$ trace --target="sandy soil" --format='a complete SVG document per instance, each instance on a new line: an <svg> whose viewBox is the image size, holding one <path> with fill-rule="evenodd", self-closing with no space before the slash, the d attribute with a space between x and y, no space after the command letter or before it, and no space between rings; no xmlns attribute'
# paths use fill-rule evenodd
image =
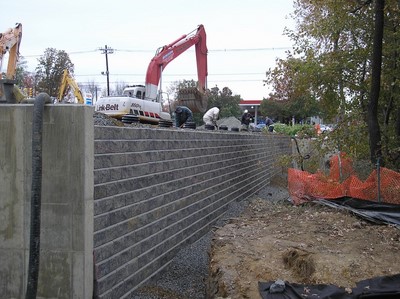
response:
<svg viewBox="0 0 400 299"><path fill-rule="evenodd" d="M258 281L274 281L280 279L292 283L331 284L351 290L358 281L375 277L400 273L399 253L400 245L400 230L392 226L371 224L345 211L311 203L304 206L294 206L284 198L269 200L255 198L240 217L232 219L224 226L215 230L210 255L210 271L207 286L207 298L261 298L258 289ZM282 180L275 180L272 184L283 186L286 182Z"/></svg>

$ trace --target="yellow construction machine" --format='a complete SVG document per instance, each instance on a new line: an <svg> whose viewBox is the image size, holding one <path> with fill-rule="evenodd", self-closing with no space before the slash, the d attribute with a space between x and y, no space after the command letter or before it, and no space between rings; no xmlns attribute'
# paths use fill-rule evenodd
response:
<svg viewBox="0 0 400 299"><path fill-rule="evenodd" d="M19 102L26 97L19 88L15 86L15 77L17 64L19 57L19 50L20 44L22 37L22 23L17 23L15 27L7 29L6 31L0 34L0 102ZM1 71L4 57L5 53L9 53L8 61L8 65L5 74L6 74L4 79Z"/></svg>
<svg viewBox="0 0 400 299"><path fill-rule="evenodd" d="M65 96L69 89L70 88L72 89L73 93L77 100L79 104L85 104L85 100L83 95L78 85L67 69L65 69L63 73L63 75L59 91L58 102L62 102Z"/></svg>

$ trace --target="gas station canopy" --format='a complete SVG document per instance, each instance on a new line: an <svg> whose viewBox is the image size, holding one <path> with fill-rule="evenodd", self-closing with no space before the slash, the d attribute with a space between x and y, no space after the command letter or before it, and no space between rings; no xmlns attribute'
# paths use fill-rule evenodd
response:
<svg viewBox="0 0 400 299"><path fill-rule="evenodd" d="M262 100L244 100L240 101L239 105L242 111L246 110L247 109L254 117L255 122L257 125L258 121L258 111Z"/></svg>

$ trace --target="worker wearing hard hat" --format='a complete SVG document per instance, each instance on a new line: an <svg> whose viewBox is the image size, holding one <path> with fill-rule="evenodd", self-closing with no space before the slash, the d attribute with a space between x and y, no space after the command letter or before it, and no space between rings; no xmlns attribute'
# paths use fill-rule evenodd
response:
<svg viewBox="0 0 400 299"><path fill-rule="evenodd" d="M204 122L206 127L213 127L213 128L217 127L217 121L219 118L220 110L221 106L217 106L210 109L204 114L203 119Z"/></svg>
<svg viewBox="0 0 400 299"><path fill-rule="evenodd" d="M241 119L242 131L248 131L249 129L249 125L252 119L252 115L247 111L249 110L245 110L243 114Z"/></svg>

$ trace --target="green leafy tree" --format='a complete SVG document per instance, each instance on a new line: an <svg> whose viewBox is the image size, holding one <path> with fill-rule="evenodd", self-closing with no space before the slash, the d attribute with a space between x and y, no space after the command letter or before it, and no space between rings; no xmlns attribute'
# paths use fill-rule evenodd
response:
<svg viewBox="0 0 400 299"><path fill-rule="evenodd" d="M289 101L285 100L263 99L263 100L260 105L260 111L262 115L267 116L274 120L274 122L289 123L291 116L290 112L287 108L288 104L288 102Z"/></svg>
<svg viewBox="0 0 400 299"><path fill-rule="evenodd" d="M242 113L239 105L241 100L240 95L234 95L229 87L225 87L221 90L216 86L211 88L209 92L207 109L217 106L221 107L220 117L229 117L231 116L236 117L240 117Z"/></svg>
<svg viewBox="0 0 400 299"><path fill-rule="evenodd" d="M216 86L208 90L206 90L206 94L208 99L207 106L207 110L218 105L222 106L221 107L220 118L232 116L238 117L242 114L239 104L241 99L239 95L234 95L229 87L225 87L221 90ZM182 81L178 81L170 85L168 89L167 88L167 93L170 98L171 102L171 106L173 110L175 109L177 96L180 89L190 88L197 87L197 82L193 80L184 80ZM194 120L198 126L203 124L203 120L202 120L204 113L194 112L193 114Z"/></svg>
<svg viewBox="0 0 400 299"><path fill-rule="evenodd" d="M36 81L36 92L45 92L52 96L57 97L60 87L64 69L67 69L72 76L74 72L74 65L71 61L68 54L62 50L57 50L53 48L47 48L42 56L38 60L39 64L36 68L36 73L35 77Z"/></svg>

